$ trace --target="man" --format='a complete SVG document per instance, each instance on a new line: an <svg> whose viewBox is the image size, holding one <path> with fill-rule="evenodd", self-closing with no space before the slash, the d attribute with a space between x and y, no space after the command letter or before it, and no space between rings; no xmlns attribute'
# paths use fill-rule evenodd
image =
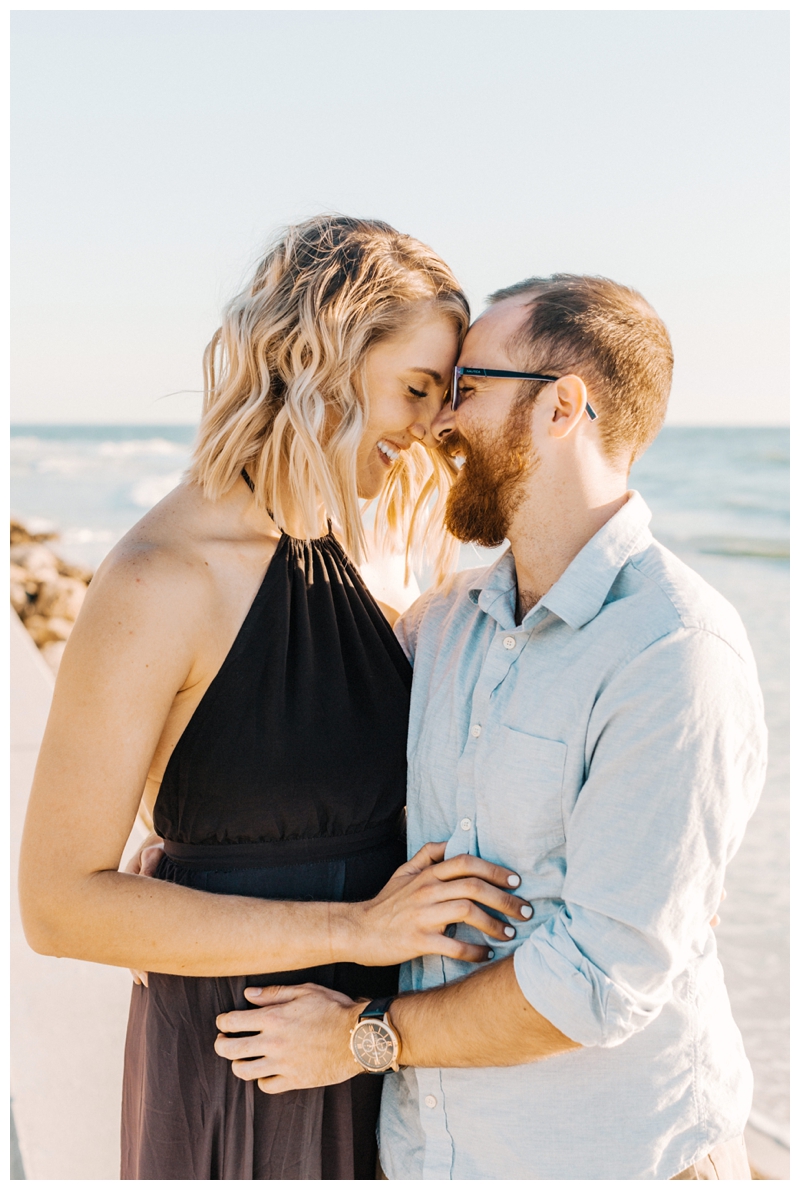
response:
<svg viewBox="0 0 800 1190"><path fill-rule="evenodd" d="M409 746L409 855L429 839L448 839L446 857L466 851L514 867L534 912L480 970L436 955L406 965L400 998L369 1008L313 986L251 993L252 1003L266 1005L254 1038L220 1039L217 1051L229 1057L267 1056L235 1067L270 1093L352 1077L354 1063L386 1070L380 1130L381 1162L388 1178L683 1179L750 1178L741 1136L750 1108L752 1078L729 1004L709 922L720 898L724 873L759 797L765 770L765 727L755 666L742 624L729 604L651 537L645 501L626 487L630 467L664 422L673 357L664 324L639 294L601 278L558 276L500 290L466 337L452 403L433 426L441 442L466 459L448 502L448 526L459 539L497 546L506 537L511 547L489 570L465 572L421 598L399 622L398 634L414 666ZM218 1019L225 1032L255 1028L253 1014L231 1013ZM461 925L458 937L486 941Z"/></svg>

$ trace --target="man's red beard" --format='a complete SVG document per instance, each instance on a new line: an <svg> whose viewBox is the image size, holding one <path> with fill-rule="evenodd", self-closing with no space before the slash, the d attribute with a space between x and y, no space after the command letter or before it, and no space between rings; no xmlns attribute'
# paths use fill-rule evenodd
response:
<svg viewBox="0 0 800 1190"><path fill-rule="evenodd" d="M468 443L462 436L451 436L445 444L448 454L462 454L465 461L449 493L445 515L445 524L450 533L462 542L473 542L489 548L499 546L507 536L511 521L524 496L524 480L538 464L538 457L532 447L530 432L531 403L524 398L513 406L503 426L494 434L484 430L473 432Z"/></svg>

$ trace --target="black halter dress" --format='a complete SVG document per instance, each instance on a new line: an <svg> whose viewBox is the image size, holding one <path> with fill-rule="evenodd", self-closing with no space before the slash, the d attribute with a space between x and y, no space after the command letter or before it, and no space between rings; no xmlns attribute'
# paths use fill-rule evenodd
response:
<svg viewBox="0 0 800 1190"><path fill-rule="evenodd" d="M333 535L305 543L284 534L235 642L180 739L167 765L154 813L155 828L167 843L156 877L211 892L287 900L356 901L373 897L405 858L406 743L411 670L392 630ZM232 1075L230 1062L213 1052L219 1012L251 1007L242 995L245 986L315 982L354 996L386 996L397 989L397 969L339 964L290 972L244 973L239 977L195 978L150 973L148 987L134 985L126 1043L122 1125L122 1179L374 1179L381 1077L364 1075L331 1087L269 1095Z"/></svg>

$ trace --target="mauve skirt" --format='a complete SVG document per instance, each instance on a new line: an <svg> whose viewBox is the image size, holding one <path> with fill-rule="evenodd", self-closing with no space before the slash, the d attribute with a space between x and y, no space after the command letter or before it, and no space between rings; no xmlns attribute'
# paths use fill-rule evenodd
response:
<svg viewBox="0 0 800 1190"><path fill-rule="evenodd" d="M126 1044L122 1108L121 1179L180 1179L233 1180L276 1179L326 1180L333 1179L375 1180L376 1132L382 1077L363 1074L339 1085L268 1095L259 1090L256 1081L243 1081L232 1075L230 1062L215 1054L216 1017L220 1012L251 1007L242 994L246 986L314 982L354 996L381 997L397 991L398 969L340 964L288 972L256 973L234 977L196 978L150 973L148 987L133 985ZM406 857L405 843L394 828L389 838L385 829L343 839L311 841L298 846L290 843L200 847L167 843L156 877L214 893L287 900L358 901L374 896Z"/></svg>

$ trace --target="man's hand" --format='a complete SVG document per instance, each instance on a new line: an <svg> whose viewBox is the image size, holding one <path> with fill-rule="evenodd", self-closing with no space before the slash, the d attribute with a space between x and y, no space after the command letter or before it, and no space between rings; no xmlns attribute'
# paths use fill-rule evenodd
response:
<svg viewBox="0 0 800 1190"><path fill-rule="evenodd" d="M163 841L155 832L151 831L128 863L124 869L126 873L148 877L153 877L164 851ZM148 986L148 972L130 968L135 984Z"/></svg>
<svg viewBox="0 0 800 1190"><path fill-rule="evenodd" d="M402 1065L432 1067L509 1066L523 1064L580 1047L551 1024L526 1001L516 981L511 956L451 984L394 999L390 1011L391 1023L400 1040ZM294 987L246 988L247 999L262 1007L219 1014L215 1052L232 1061L234 1075L245 1080L257 1079L261 1091L275 1093L342 1082L363 1071L349 1049L350 1033L366 1000L357 1003L342 994L311 983ZM257 1031L248 1037L232 1037L225 1034Z"/></svg>
<svg viewBox="0 0 800 1190"><path fill-rule="evenodd" d="M341 993L310 983L291 987L245 988L245 995L257 1008L220 1014L215 1021L220 1032L215 1043L216 1053L232 1061L233 1074L244 1080L258 1079L258 1087L267 1094L275 1094L290 1090L337 1084L363 1072L349 1048L350 1032L357 1022L360 1005ZM238 1037L225 1035L254 1031L252 1036Z"/></svg>

